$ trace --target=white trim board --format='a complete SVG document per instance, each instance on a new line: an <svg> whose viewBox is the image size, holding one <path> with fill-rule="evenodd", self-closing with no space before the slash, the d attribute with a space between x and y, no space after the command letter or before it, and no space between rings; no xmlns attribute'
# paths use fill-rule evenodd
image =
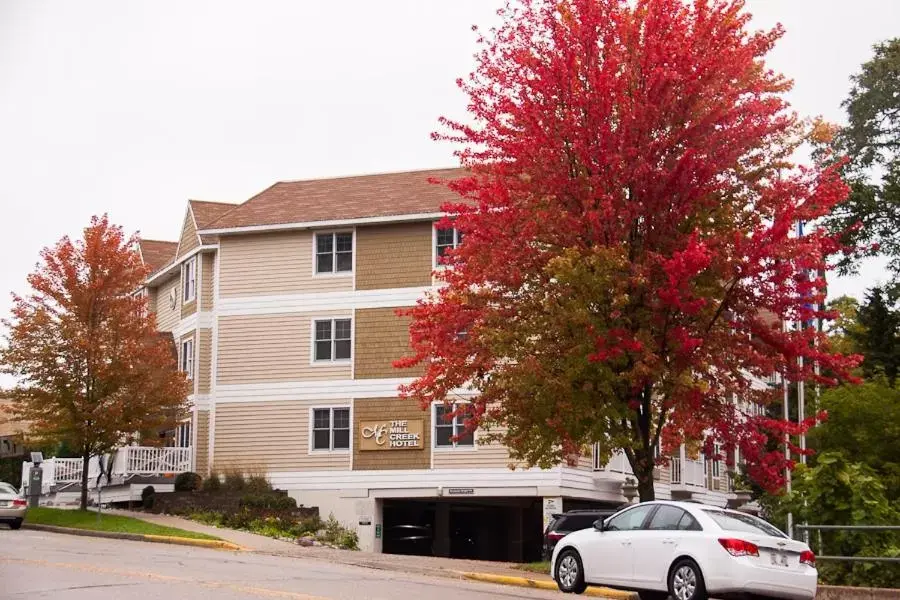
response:
<svg viewBox="0 0 900 600"><path fill-rule="evenodd" d="M548 470L536 469L511 470L507 468L435 469L350 471L346 470L316 471L269 472L268 477L273 486L288 489L326 490L359 488L376 489L411 489L427 487L443 487L446 495L446 489L452 487L473 488L548 487L561 486L561 470L557 467Z"/></svg>
<svg viewBox="0 0 900 600"><path fill-rule="evenodd" d="M414 306L416 302L437 289L431 286L421 287L369 290L326 292L219 298L216 307L216 315L221 316L275 314L304 312L311 312L321 310L346 310Z"/></svg>
<svg viewBox="0 0 900 600"><path fill-rule="evenodd" d="M278 231L300 229L348 227L359 225L387 223L401 223L405 222L435 220L443 218L446 214L442 212L433 212L431 213L419 213L396 215L315 221L299 222L280 224L244 226L238 227L202 230L198 231L198 235L216 235L250 233L266 231Z"/></svg>
<svg viewBox="0 0 900 600"><path fill-rule="evenodd" d="M214 404L250 402L317 400L325 401L336 400L393 397L398 396L398 386L411 384L415 378L385 379L325 380L240 384L217 384ZM478 395L472 390L458 389L454 391L455 400Z"/></svg>
<svg viewBox="0 0 900 600"><path fill-rule="evenodd" d="M199 329L213 329L214 317L212 312L196 312L181 320L172 330L173 336L177 339L186 334Z"/></svg>

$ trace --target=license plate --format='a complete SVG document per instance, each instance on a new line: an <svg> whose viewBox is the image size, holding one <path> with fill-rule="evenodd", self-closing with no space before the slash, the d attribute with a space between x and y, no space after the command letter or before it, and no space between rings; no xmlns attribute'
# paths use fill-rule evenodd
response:
<svg viewBox="0 0 900 600"><path fill-rule="evenodd" d="M771 564L774 566L785 567L789 567L789 562L788 557L786 553L776 552L772 552L770 555Z"/></svg>
<svg viewBox="0 0 900 600"><path fill-rule="evenodd" d="M12 505L12 503L8 501L0 501L0 507L8 507Z"/></svg>

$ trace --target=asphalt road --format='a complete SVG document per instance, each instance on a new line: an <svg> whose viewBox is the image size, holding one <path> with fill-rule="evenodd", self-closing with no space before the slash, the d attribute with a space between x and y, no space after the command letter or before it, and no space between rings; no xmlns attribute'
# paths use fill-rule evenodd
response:
<svg viewBox="0 0 900 600"><path fill-rule="evenodd" d="M13 531L0 527L0 598L7 600L50 598L57 600L93 600L196 599L214 597L218 600L243 600L273 598L292 600L397 600L405 598L436 600L475 600L525 598L561 599L560 593L398 573L329 563L323 561L214 550L150 543L82 537L23 530Z"/></svg>

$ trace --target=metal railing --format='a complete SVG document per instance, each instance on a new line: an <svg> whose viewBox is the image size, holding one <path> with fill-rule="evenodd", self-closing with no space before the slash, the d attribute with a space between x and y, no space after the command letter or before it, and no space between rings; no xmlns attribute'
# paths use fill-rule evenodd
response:
<svg viewBox="0 0 900 600"><path fill-rule="evenodd" d="M863 525L850 526L838 525L794 525L794 530L802 532L845 531L858 531L865 532L888 531L896 532L900 533L900 526L885 526ZM852 562L861 562L900 563L900 557L847 556L833 555L828 555L824 553L821 536L817 536L816 561L823 561Z"/></svg>

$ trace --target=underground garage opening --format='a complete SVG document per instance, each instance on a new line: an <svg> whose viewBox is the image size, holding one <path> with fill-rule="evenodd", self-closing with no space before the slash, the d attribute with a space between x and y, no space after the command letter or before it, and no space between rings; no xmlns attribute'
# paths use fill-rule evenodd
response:
<svg viewBox="0 0 900 600"><path fill-rule="evenodd" d="M542 540L542 519L541 500L533 498L485 498L448 500L435 498L410 500L402 499L385 499L383 505L383 551L387 553L517 562L528 562L540 560Z"/></svg>

